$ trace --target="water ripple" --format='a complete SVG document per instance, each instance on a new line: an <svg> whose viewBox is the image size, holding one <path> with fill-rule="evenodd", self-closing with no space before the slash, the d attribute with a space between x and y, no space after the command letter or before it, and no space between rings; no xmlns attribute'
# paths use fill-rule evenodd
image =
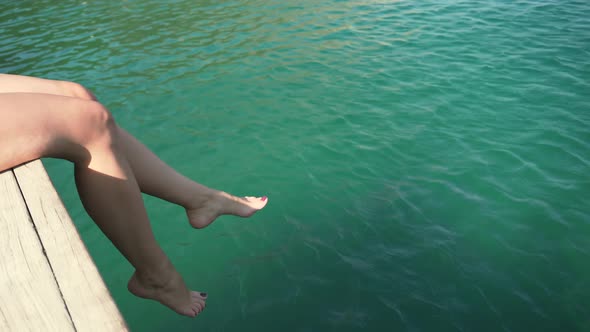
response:
<svg viewBox="0 0 590 332"><path fill-rule="evenodd" d="M169 221L181 217L149 200L145 204L165 248L175 254L179 269L199 277L193 282L210 286L223 306L208 305L208 318L195 323L170 321L154 307L129 300L121 278L129 268L112 249L83 211L77 199L73 181L61 164L47 163L53 179L131 327L138 330L218 328L208 322L222 322L223 329L255 330L265 322L269 330L341 330L346 329L472 331L485 326L494 331L544 330L557 331L588 331L588 294L587 247L590 231L590 97L590 6L585 2L532 0L512 2L460 1L281 1L275 0L187 1L64 2L42 1L0 1L0 71L79 81L93 90L123 125L184 174L225 190L247 193L268 188L272 204L252 222L223 221L193 238Z"/></svg>

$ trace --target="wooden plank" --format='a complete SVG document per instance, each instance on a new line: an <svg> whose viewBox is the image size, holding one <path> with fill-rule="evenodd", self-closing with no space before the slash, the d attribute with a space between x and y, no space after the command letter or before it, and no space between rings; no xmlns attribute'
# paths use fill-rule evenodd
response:
<svg viewBox="0 0 590 332"><path fill-rule="evenodd" d="M70 318L51 269L31 220L13 172L9 170L0 174L0 331L74 331L73 323Z"/></svg>
<svg viewBox="0 0 590 332"><path fill-rule="evenodd" d="M14 170L18 182L38 233L40 237L75 326L79 331L126 331L127 327L92 259L88 252L49 178L40 160L37 160L19 167Z"/></svg>

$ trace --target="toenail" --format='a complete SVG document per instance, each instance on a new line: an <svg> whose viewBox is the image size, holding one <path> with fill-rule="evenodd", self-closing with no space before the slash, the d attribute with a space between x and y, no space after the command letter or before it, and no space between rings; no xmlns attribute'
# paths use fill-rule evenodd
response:
<svg viewBox="0 0 590 332"><path fill-rule="evenodd" d="M207 293L201 292L203 293L200 293L201 296L205 298L206 296L207 298Z"/></svg>
<svg viewBox="0 0 590 332"><path fill-rule="evenodd" d="M263 196L261 199L262 201L266 201L267 200L267 196Z"/></svg>

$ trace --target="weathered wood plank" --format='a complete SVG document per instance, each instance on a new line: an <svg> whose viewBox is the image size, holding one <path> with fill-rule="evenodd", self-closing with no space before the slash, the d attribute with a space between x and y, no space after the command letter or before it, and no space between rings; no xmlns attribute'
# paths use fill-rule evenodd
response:
<svg viewBox="0 0 590 332"><path fill-rule="evenodd" d="M34 228L14 175L12 171L6 171L0 174L0 331L74 331L73 324L69 316L63 299L61 295L37 234Z"/></svg>
<svg viewBox="0 0 590 332"><path fill-rule="evenodd" d="M75 326L79 331L127 331L126 325L95 265L50 180L40 160L37 160L19 167L14 170L18 182L38 233L40 237Z"/></svg>

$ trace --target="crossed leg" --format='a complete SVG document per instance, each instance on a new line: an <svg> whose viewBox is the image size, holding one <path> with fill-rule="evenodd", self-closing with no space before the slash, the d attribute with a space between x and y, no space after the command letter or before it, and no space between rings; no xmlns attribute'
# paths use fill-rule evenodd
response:
<svg viewBox="0 0 590 332"><path fill-rule="evenodd" d="M196 228L204 228L214 221L219 215L228 214L244 217L248 217L264 207L267 202L267 197L237 197L222 191L212 189L202 185L180 174L161 160L152 152L134 137L122 128L116 125L118 140L125 156L136 178L141 191L145 193L179 205L185 208L190 224ZM81 85L73 82L50 80L32 77L14 75L0 74L0 93L17 92L43 93L77 98L92 101L98 101L91 92Z"/></svg>
<svg viewBox="0 0 590 332"><path fill-rule="evenodd" d="M109 112L89 94L85 96L77 95L79 86L68 83L0 75L0 145L0 171L39 157L53 157L71 160L75 165L76 183L84 206L89 214L105 234L136 269L128 285L129 291L138 296L156 300L181 314L194 317L205 307L205 294L189 291L184 282L155 240L140 194L140 188L146 192L185 206L187 213L203 211L211 213L200 220L205 223L192 226L205 226L221 213L231 213L247 216L267 204L265 199L253 198L241 199L201 186L178 174L166 165L130 135L117 126ZM222 208L210 208L212 202L222 202ZM171 182L160 181L164 177Z"/></svg>

